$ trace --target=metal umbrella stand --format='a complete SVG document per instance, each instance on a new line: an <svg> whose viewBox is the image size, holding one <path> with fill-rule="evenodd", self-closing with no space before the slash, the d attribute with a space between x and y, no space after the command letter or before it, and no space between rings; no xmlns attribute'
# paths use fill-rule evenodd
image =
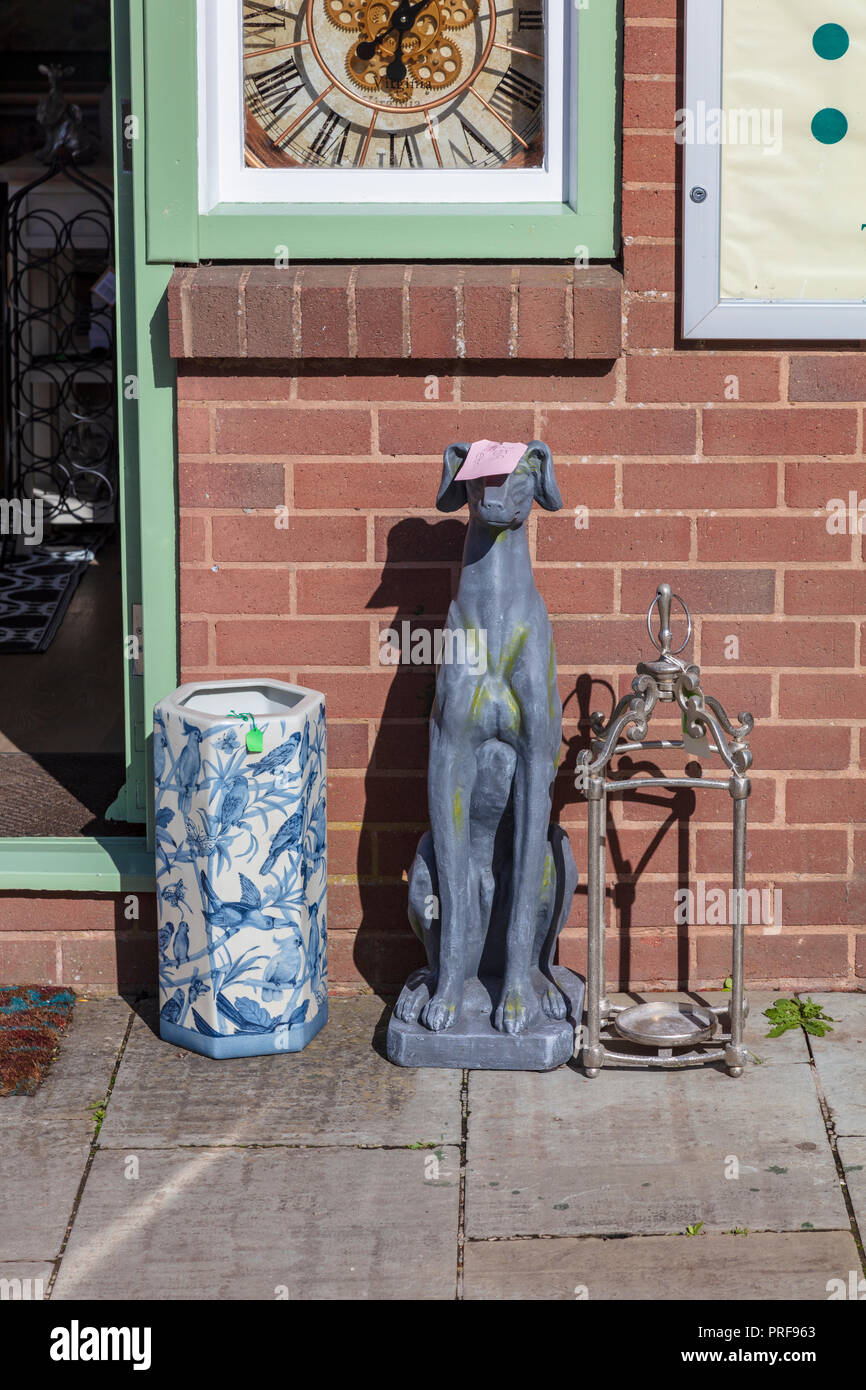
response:
<svg viewBox="0 0 866 1390"><path fill-rule="evenodd" d="M732 1077L741 1076L747 1056L742 1033L748 1008L744 992L743 936L745 915L746 809L751 787L747 774L753 759L747 742L755 722L750 714L740 713L738 727L732 726L721 703L701 690L699 668L677 659L691 637L692 623L688 608L668 584L661 584L647 614L647 630L660 658L638 664L631 692L619 700L607 725L601 712L591 714L592 747L578 754L575 784L588 800L588 929L587 1020L581 1058L588 1077L596 1077L607 1059L619 1065L677 1068L724 1060ZM610 793L638 787L728 790L733 804L732 983L729 1005L717 1008L665 1001L622 1007L613 1005L606 996L605 937L606 800ZM613 756L637 751L671 749L718 755L730 773L726 780L697 777L645 777L610 781L606 776ZM648 723L657 705L675 702L683 712L682 740L648 740ZM685 642L672 652L671 598L681 603L688 624ZM605 1046L616 1039L629 1041L656 1052L628 1053ZM658 634L654 635L651 624L654 610L658 609Z"/></svg>

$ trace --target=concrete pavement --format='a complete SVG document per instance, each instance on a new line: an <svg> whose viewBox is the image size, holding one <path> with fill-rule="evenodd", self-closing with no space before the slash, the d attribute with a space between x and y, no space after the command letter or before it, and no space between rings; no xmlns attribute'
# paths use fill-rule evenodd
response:
<svg viewBox="0 0 866 1390"><path fill-rule="evenodd" d="M590 1082L573 1064L547 1074L400 1070L384 1059L385 1004L372 996L332 1000L330 1023L303 1054L218 1062L170 1047L156 1036L154 1006L80 999L58 1058L37 1095L0 1101L0 1280L29 1279L33 1293L54 1299L390 1299L827 1299L832 1282L863 1277L855 1236L866 1215L866 995L816 996L837 1019L834 1033L809 1042L800 1030L771 1041L762 1012L774 996L753 994L747 1039L756 1059L738 1081L713 1068L667 1073L609 1069Z"/></svg>

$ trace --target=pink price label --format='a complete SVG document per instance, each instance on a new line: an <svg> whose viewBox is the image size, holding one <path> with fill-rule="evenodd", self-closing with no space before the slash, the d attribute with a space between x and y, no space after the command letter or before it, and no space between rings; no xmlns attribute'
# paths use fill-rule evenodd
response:
<svg viewBox="0 0 866 1390"><path fill-rule="evenodd" d="M501 443L488 440L479 440L472 444L463 465L456 476L461 482L484 477L509 475L514 472L526 452L527 444L513 442Z"/></svg>

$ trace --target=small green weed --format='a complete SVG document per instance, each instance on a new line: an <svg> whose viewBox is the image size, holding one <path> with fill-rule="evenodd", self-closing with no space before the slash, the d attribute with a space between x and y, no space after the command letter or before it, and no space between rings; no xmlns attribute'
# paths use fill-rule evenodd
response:
<svg viewBox="0 0 866 1390"><path fill-rule="evenodd" d="M821 1037L834 1030L828 1025L835 1019L824 1013L823 1006L814 1003L808 996L805 1000L791 999L779 999L768 1009L763 1012L773 1026L766 1036L770 1038L779 1037L788 1030L801 1027L808 1033Z"/></svg>
<svg viewBox="0 0 866 1390"><path fill-rule="evenodd" d="M95 1123L94 1139L98 1138L106 1113L106 1102L104 1101L96 1101L88 1105L88 1110L92 1113Z"/></svg>

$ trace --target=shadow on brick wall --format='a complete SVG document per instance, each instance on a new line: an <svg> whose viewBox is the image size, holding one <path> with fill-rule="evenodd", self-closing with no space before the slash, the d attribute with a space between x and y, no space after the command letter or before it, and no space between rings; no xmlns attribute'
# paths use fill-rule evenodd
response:
<svg viewBox="0 0 866 1390"><path fill-rule="evenodd" d="M676 927L676 974L682 988L687 986L689 977L689 927L673 923L674 888L689 887L689 822L696 808L696 792L687 788L672 793L654 789L609 794L607 824L607 871L606 900L613 905L612 918L608 907L608 988L628 989L632 979L646 978L645 961L635 959L633 928L646 923L639 899L641 876L652 872L671 872L670 882L662 886L670 901L667 917L658 917L658 923L669 921ZM585 933L587 921L586 848L586 797L573 786L578 754L591 746L590 715L600 708L608 719L618 698L612 685L585 672L576 678L574 690L563 699L564 755L554 794L554 815L569 831L580 875L575 906L569 925ZM648 757L623 755L612 759L607 780L663 776L666 772ZM654 862L669 834L675 836L675 868L662 870ZM644 900L651 914L659 899L646 884ZM686 775L701 776L700 764L689 763ZM583 969L585 962L566 961L573 968ZM629 808L630 823L623 825L624 808ZM634 813L637 807L649 808L645 815Z"/></svg>
<svg viewBox="0 0 866 1390"><path fill-rule="evenodd" d="M123 995L131 1002L146 997L155 997L158 993L158 971L156 894L152 893L115 894L114 911L114 943L117 992ZM137 918L129 915L137 910Z"/></svg>
<svg viewBox="0 0 866 1390"><path fill-rule="evenodd" d="M357 866L361 915L354 946L355 967L366 982L385 993L398 993L408 974L426 961L407 919L407 877L419 838L428 826L427 794L428 722L435 695L435 668L417 663L425 637L443 627L462 556L466 527L462 520L413 518L395 520L389 531L380 581L367 607L385 610L379 635L391 628L399 639L400 663L381 667L393 673L365 778L365 797Z"/></svg>

